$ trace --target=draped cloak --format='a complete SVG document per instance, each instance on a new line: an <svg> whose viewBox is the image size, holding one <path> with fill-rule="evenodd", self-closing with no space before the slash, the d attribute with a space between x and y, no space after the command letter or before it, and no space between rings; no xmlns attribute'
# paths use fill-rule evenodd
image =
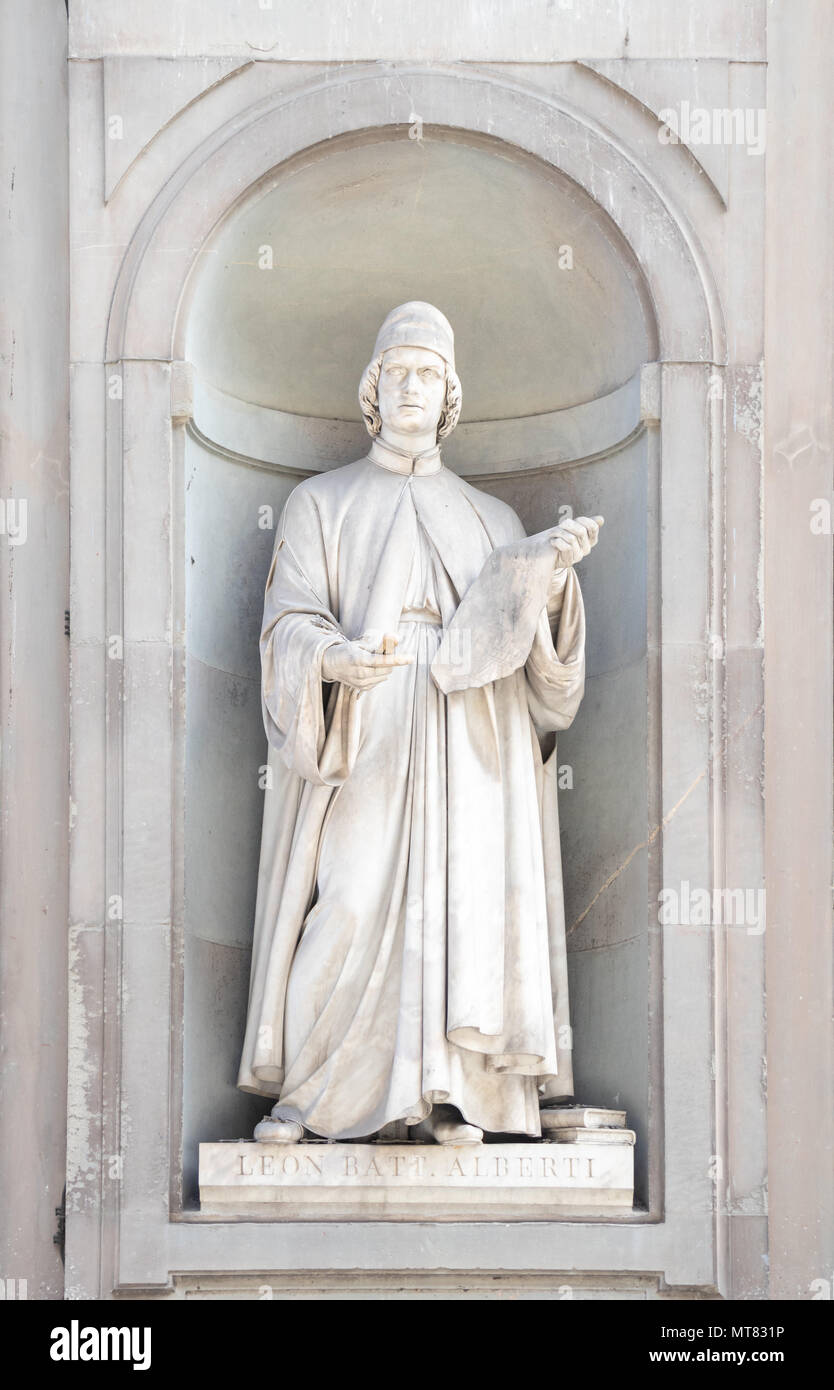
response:
<svg viewBox="0 0 834 1390"><path fill-rule="evenodd" d="M416 1123L441 1101L457 1106L466 1120L490 1132L540 1133L539 1104L573 1093L554 734L571 724L584 690L584 617L579 586L572 568L551 582L526 637L507 629L514 617L486 590L473 647L502 650L506 676L468 684L466 631L450 657L463 674L440 681L458 606L498 548L530 544L515 511L431 459L402 459L375 441L367 458L304 481L291 493L282 515L267 581L261 642L263 711L269 749L247 1026L238 1086L280 1102L272 1112L333 1140L368 1136L394 1120ZM360 693L322 680L322 657L330 644L373 631L398 633L398 652L415 658L374 688Z"/></svg>

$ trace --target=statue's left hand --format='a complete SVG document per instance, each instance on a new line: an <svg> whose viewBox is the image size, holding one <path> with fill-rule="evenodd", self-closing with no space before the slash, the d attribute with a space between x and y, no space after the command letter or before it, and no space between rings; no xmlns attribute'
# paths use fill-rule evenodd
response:
<svg viewBox="0 0 834 1390"><path fill-rule="evenodd" d="M600 528L605 523L601 515L593 518L581 517L564 521L550 533L550 540L556 552L556 568L566 568L574 564L586 556L597 542Z"/></svg>

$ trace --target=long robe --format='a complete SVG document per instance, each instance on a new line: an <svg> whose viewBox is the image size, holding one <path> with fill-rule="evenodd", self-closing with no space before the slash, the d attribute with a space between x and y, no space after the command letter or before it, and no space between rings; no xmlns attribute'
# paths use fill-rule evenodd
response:
<svg viewBox="0 0 834 1390"><path fill-rule="evenodd" d="M454 634L454 612L495 549L523 541L524 529L511 507L465 483L435 458L405 460L375 441L368 458L302 482L286 501L267 582L261 643L263 712L270 749L271 787L266 791L247 1026L238 1085L281 1102L273 1112L333 1140L368 1136L394 1120L415 1124L443 1101L486 1131L540 1135L539 1104L573 1092L554 733L570 725L584 690L584 619L578 583L571 569L553 589L509 675L445 695L431 672ZM415 657L370 691L322 682L322 658L330 644L370 632L398 632L398 652ZM499 604L475 644L513 649ZM451 656L463 664L465 686L466 641Z"/></svg>

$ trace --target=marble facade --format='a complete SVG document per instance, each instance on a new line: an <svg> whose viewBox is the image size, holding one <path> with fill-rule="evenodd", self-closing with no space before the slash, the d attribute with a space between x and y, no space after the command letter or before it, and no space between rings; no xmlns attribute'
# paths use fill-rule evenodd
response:
<svg viewBox="0 0 834 1390"><path fill-rule="evenodd" d="M809 529L810 503L830 496L830 316L817 311L829 289L834 186L823 155L832 18L822 1L701 0L691 9L631 0L616 8L531 3L511 24L486 2L461 12L367 5L345 26L335 3L321 14L212 0L195 7L81 0L69 10L40 1L2 21L21 77L49 64L50 110L16 136L21 206L40 210L43 241L9 218L15 391L4 389L5 435L24 444L4 457L4 498L30 498L27 544L0 543L11 632L47 608L56 637L43 658L21 636L0 655L3 689L13 669L24 701L37 689L68 714L44 739L13 706L3 725L3 864L22 854L12 829L26 826L34 870L1 878L4 965L13 985L4 1043L21 1063L2 1095L19 1106L18 1086L44 1102L20 1134L39 1169L3 1157L8 1209L34 1214L5 1244L44 1297L180 1296L257 1287L257 1269L289 1288L348 1269L383 1295L389 1276L425 1283L488 1268L555 1295L568 1278L595 1297L685 1291L687 1297L802 1298L833 1268L827 1194L830 1119L831 541ZM353 1187L286 1216L287 1190L263 1212L198 1211L198 1145L248 1161L239 1141L262 1110L233 1087L251 941L253 832L262 810L264 750L250 645L276 515L297 480L346 461L364 427L340 402L341 378L315 342L322 311L346 341L419 287L419 298L451 300L466 384L480 383L449 448L449 465L515 507L532 533L560 502L607 519L598 582L588 568L589 683L580 724L563 743L566 773L585 770L561 796L563 854L583 866L565 886L580 1097L625 1109L636 1134L635 1203L593 1219L538 1210L527 1225L518 1186L499 1220L453 1207L427 1247L413 1238L407 1209L388 1218ZM659 893L766 888L767 920L659 920ZM766 143L693 139L692 111L767 111ZM523 362L508 313L522 299L539 325L533 376L496 369L496 352ZM50 1240L66 1174L66 1274ZM686 102L689 143L659 137ZM411 234L417 288L392 252ZM437 253L465 218L469 252Z"/></svg>

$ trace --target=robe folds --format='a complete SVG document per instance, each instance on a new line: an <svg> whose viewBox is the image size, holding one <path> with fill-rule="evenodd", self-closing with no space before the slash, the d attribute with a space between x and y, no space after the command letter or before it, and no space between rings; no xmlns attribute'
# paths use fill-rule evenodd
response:
<svg viewBox="0 0 834 1390"><path fill-rule="evenodd" d="M467 1121L488 1131L540 1135L539 1104L573 1094L554 734L571 724L584 690L584 614L574 570L553 573L552 550L535 549L513 510L434 461L400 459L375 443L367 458L304 481L292 491L282 515L266 587L261 649L263 710L271 776L265 799L247 1026L238 1086L279 1102L273 1113L332 1140L365 1137L392 1121L420 1122L438 1102L455 1105ZM322 681L322 655L336 641L396 632L399 652L414 659L365 692ZM501 560L511 576L528 564L524 603L535 608L526 633L518 626L520 605L500 602ZM456 629L454 615L467 592L476 627ZM507 674L488 680L493 645Z"/></svg>

